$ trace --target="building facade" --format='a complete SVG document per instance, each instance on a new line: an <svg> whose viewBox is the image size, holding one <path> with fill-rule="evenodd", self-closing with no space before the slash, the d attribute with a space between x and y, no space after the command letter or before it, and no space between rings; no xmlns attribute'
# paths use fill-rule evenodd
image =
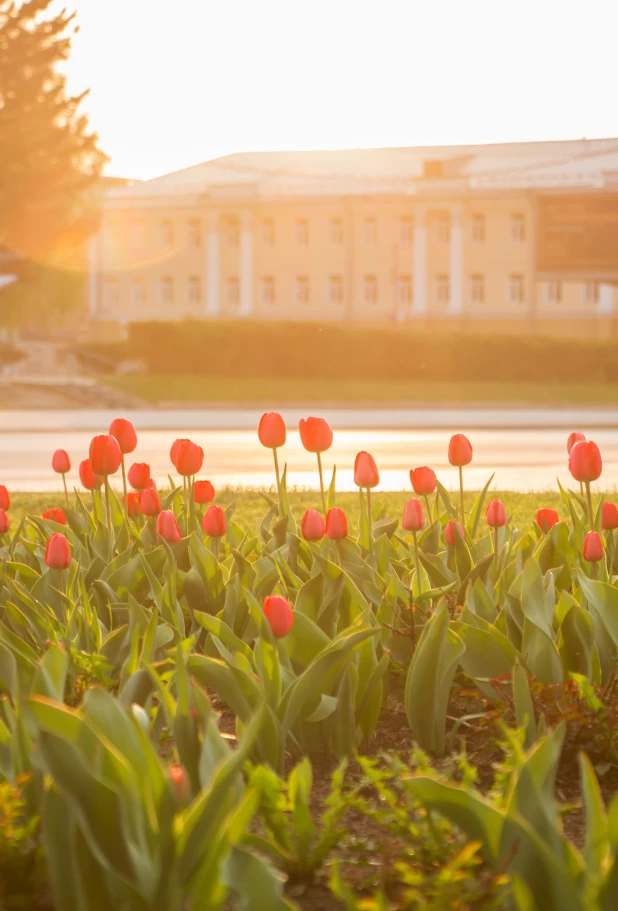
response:
<svg viewBox="0 0 618 911"><path fill-rule="evenodd" d="M618 246L615 277L611 267L570 268L567 256L563 269L539 270L538 201L561 194L580 201L610 194L618 185L618 139L568 142L312 153L255 153L234 155L150 181L112 190L105 197L99 233L92 239L90 253L89 313L99 331L138 320L235 319L393 321L488 330L611 333L617 329ZM610 225L609 258L613 262L613 229Z"/></svg>

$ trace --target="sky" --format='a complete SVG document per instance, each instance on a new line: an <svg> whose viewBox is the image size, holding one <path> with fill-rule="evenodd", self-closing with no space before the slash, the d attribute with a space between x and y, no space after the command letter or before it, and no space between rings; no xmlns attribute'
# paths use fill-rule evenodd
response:
<svg viewBox="0 0 618 911"><path fill-rule="evenodd" d="M106 174L144 180L237 151L374 147L618 136L616 45L618 0L404 0L53 0L51 9L75 10L80 29L65 69L71 91L91 90L83 106L110 159Z"/></svg>

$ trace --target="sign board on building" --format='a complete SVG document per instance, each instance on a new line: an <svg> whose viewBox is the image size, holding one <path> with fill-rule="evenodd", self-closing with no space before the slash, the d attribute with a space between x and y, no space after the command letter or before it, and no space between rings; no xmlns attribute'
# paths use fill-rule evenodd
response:
<svg viewBox="0 0 618 911"><path fill-rule="evenodd" d="M567 278L588 278L592 280L618 281L618 193L579 194L538 196L537 265L539 273Z"/></svg>

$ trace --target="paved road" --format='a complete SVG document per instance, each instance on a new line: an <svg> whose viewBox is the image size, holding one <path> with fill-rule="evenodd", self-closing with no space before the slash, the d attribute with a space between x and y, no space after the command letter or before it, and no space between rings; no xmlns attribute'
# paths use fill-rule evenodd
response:
<svg viewBox="0 0 618 911"><path fill-rule="evenodd" d="M583 430L600 445L604 459L603 487L614 491L618 485L618 411L534 411L514 410L438 411L434 409L423 411L324 411L335 430L334 446L323 458L327 475L336 461L339 490L353 489L352 469L355 455L361 448L373 452L381 472L381 490L409 489L408 469L421 464L432 465L448 488L456 486L457 478L446 457L449 436L455 431L467 432L474 446L474 461L465 471L468 486L481 487L494 470L496 489L543 490L554 486L556 475L567 484L570 480L566 463L566 435L573 429ZM164 482L169 471L169 448L175 437L188 435L203 446L206 454L203 474L217 485L270 486L273 482L270 452L260 447L255 430L260 414L252 411L166 412L131 412L139 433L139 444L134 460L148 462L157 481ZM0 412L0 481L14 490L48 491L61 488L50 467L51 454L56 447L67 448L74 466L69 481L78 484L77 465L86 456L92 433L105 432L112 416L108 412ZM311 487L318 485L314 457L302 450L297 432L291 430L281 459L288 462L288 486ZM287 408L283 413L290 427L295 427L300 413Z"/></svg>

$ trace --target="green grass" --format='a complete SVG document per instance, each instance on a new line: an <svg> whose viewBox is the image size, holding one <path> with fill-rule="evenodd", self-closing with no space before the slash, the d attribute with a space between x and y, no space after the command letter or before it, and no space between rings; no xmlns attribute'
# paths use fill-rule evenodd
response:
<svg viewBox="0 0 618 911"><path fill-rule="evenodd" d="M489 493L486 503L492 498L500 497L505 504L511 523L521 528L530 527L537 509L541 507L553 507L566 518L564 506L558 492L534 493L522 493L504 491ZM215 502L225 507L235 502L235 521L256 531L258 524L269 508L258 491L240 491L228 488L218 492ZM14 493L12 497L10 513L13 530L24 515L28 513L41 514L43 510L53 506L64 506L63 494L40 494ZM401 517L406 500L413 495L412 491L383 493L375 491L373 497L374 507L383 506L387 515L394 517ZM337 495L337 505L345 510L349 521L351 534L357 534L359 515L359 495L355 493L342 493ZM306 508L320 508L320 494L314 491L290 492L291 507L299 521ZM477 492L470 492L466 497L466 510L471 509ZM89 495L85 495L84 502L89 503ZM75 497L71 496L72 504Z"/></svg>
<svg viewBox="0 0 618 911"><path fill-rule="evenodd" d="M451 404L484 404L577 405L614 405L618 399L618 384L585 383L473 382L427 382L395 380L331 380L323 379L222 377L146 375L106 377L104 381L149 403L171 402L202 403L241 403L264 406L304 403L338 403L347 405L378 404L401 404L428 405L440 403Z"/></svg>

